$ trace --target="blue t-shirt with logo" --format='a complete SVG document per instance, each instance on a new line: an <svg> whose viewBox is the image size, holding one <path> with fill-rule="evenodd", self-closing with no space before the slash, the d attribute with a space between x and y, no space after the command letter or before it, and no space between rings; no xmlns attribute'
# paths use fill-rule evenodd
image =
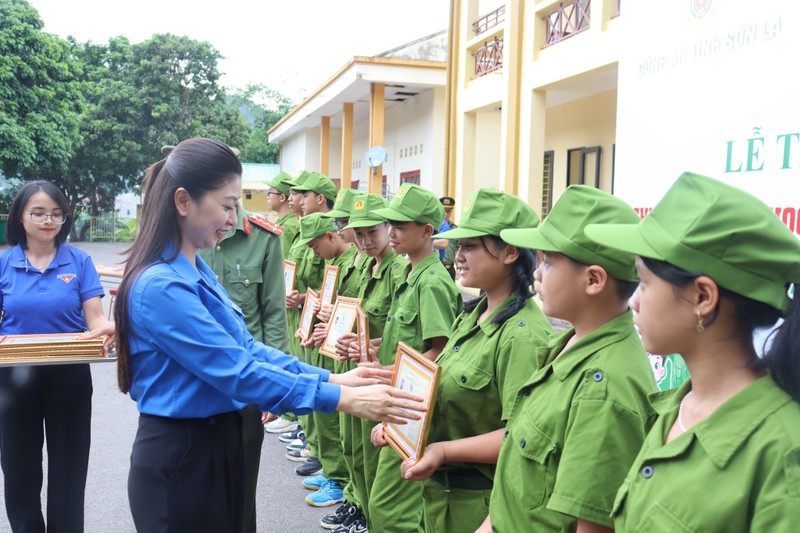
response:
<svg viewBox="0 0 800 533"><path fill-rule="evenodd" d="M84 251L66 244L59 244L54 259L42 273L27 262L22 246L18 245L0 254L0 308L2 312L0 323L0 334L37 334L82 332L88 330L81 305L91 298L104 296L104 291L94 265L89 255Z"/></svg>

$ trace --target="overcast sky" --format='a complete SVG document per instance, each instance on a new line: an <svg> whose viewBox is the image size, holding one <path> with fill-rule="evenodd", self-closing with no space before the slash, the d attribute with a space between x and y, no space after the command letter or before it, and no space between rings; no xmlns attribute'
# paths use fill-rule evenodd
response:
<svg viewBox="0 0 800 533"><path fill-rule="evenodd" d="M138 0L133 2L110 0L29 0L43 18L45 31L64 37L71 35L80 41L106 42L111 36L124 35L134 43L143 41L156 33L170 33L210 42L225 58L220 64L223 86L238 87L259 83L278 90L297 102L319 86L355 55L373 55L446 28L448 23L449 0L405 0L401 2L384 0L223 0L215 2L204 0Z"/></svg>

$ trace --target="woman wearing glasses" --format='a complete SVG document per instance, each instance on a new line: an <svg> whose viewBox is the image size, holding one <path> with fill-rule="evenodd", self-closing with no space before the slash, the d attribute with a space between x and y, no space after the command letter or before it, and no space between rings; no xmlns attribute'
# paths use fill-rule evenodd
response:
<svg viewBox="0 0 800 533"><path fill-rule="evenodd" d="M0 463L4 472L6 510L13 531L46 531L41 508L43 427L46 431L48 451L47 525L69 531L83 531L84 493L89 455L92 382L88 363L50 366L24 366L0 368ZM94 266L88 254L65 243L72 226L67 199L55 185L46 181L33 181L23 185L12 202L7 222L7 240L13 247L0 254L0 335L64 333L109 329L101 304L104 292Z"/></svg>

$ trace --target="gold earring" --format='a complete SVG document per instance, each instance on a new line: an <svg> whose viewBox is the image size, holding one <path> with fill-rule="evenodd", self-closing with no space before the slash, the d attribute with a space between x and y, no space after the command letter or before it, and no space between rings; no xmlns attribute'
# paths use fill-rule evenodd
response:
<svg viewBox="0 0 800 533"><path fill-rule="evenodd" d="M698 333L702 333L704 331L703 318L700 312L698 311L696 312L697 318L697 323L696 330Z"/></svg>

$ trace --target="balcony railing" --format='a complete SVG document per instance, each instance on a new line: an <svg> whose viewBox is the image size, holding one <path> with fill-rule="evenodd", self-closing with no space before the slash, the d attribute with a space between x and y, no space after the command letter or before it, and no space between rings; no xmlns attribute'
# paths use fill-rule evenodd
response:
<svg viewBox="0 0 800 533"><path fill-rule="evenodd" d="M496 38L492 41L487 43L482 47L475 50L475 64L474 73L475 77L480 77L486 74L493 72L502 68L503 64L503 38Z"/></svg>
<svg viewBox="0 0 800 533"><path fill-rule="evenodd" d="M505 8L505 4L497 9L483 16L475 21L472 26L474 35L477 36L491 28L496 26L504 22Z"/></svg>
<svg viewBox="0 0 800 533"><path fill-rule="evenodd" d="M545 47L557 43L589 28L590 24L590 0L574 0L567 3L563 3L559 5L558 9L543 17L546 26Z"/></svg>

